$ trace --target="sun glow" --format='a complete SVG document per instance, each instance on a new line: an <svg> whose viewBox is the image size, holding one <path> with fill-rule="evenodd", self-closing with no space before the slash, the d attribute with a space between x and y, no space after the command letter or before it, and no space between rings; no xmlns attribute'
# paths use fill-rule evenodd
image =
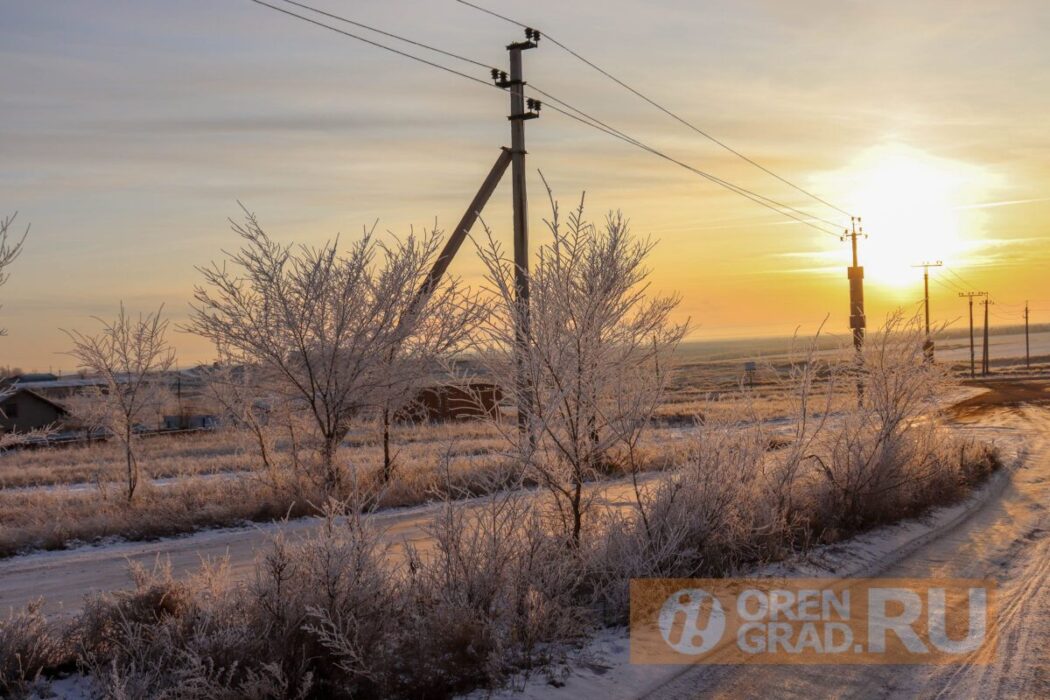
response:
<svg viewBox="0 0 1050 700"><path fill-rule="evenodd" d="M916 284L920 272L911 266L926 261L942 260L947 264L961 264L969 239L978 232L971 230L972 216L965 219L960 208L983 197L992 179L983 169L964 163L933 157L913 148L899 145L886 145L868 151L837 176L837 187L846 193L845 199L863 218L863 228L869 237L862 243L861 263L865 268L866 276L872 283L901 288Z"/></svg>

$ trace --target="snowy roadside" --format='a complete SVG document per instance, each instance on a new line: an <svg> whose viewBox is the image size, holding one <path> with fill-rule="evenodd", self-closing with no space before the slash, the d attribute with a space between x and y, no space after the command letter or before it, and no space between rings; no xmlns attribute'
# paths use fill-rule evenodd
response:
<svg viewBox="0 0 1050 700"><path fill-rule="evenodd" d="M743 577L829 578L874 577L925 545L957 527L987 503L999 496L1026 455L1023 433L1015 429L996 426L969 426L960 430L976 438L995 443L1001 450L1005 465L966 499L954 505L935 509L923 516L878 528L841 542L817 547L802 556L740 572ZM512 683L509 688L495 693L478 691L463 696L465 700L492 698L503 700L539 700L543 699L606 700L612 698L645 696L692 667L629 664L630 648L627 628L602 629L570 660L571 668L554 669L549 673L538 673Z"/></svg>

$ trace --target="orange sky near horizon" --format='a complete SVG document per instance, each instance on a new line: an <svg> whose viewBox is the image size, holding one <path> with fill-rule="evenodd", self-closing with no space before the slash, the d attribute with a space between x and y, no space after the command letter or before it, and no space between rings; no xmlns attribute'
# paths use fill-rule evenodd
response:
<svg viewBox="0 0 1050 700"><path fill-rule="evenodd" d="M0 292L1 364L39 370L74 370L63 329L93 330L92 315L111 317L122 299L131 311L152 311L162 303L175 324L185 320L198 266L238 244L226 221L243 201L278 241L316 243L340 233L344 241L378 218L380 231L454 225L508 136L505 96L245 2L222 3L107 0L89 8L70 0L4 8L0 73L2 213L19 210L19 225L34 225L23 254ZM921 261L943 260L931 273L931 311L937 322L966 323L959 289L975 287L993 294L993 326L1022 323L1021 306L1030 299L1033 323L1050 322L1050 60L1040 28L1050 27L1050 4L1033 0L994 6L977 0L884 3L756 0L652 4L637 0L571 3L490 1L482 4L534 24L767 167L861 217L869 237L860 242L870 328L894 308L917 309L922 296ZM593 220L616 208L630 217L634 232L659 240L650 261L654 290L681 294L680 318L691 318L694 340L812 333L826 319L829 332L847 332L849 245L769 211L659 159L546 110L528 125L530 220L534 247L543 243L547 203L538 171L542 171L564 207L574 204L584 189ZM528 80L685 162L845 227L849 219L740 161L546 43L526 55ZM317 0L315 5L500 65L518 30L447 0ZM483 215L498 235L510 245L509 176ZM171 333L182 367L212 358L208 344L183 332ZM450 271L476 281L481 268L466 245Z"/></svg>

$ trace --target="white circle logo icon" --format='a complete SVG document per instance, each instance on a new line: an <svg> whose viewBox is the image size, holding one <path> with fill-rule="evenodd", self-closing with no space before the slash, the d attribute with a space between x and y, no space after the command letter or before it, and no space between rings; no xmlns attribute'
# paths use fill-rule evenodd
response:
<svg viewBox="0 0 1050 700"><path fill-rule="evenodd" d="M678 653L689 655L703 654L713 648L721 638L724 632L726 623L724 611L718 599L702 589L682 589L671 595L662 606L658 619L658 626L665 642Z"/></svg>

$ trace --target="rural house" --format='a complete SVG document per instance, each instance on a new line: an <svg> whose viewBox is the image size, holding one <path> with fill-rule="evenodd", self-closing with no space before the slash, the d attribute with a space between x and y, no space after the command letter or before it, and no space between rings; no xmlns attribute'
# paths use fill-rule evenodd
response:
<svg viewBox="0 0 1050 700"><path fill-rule="evenodd" d="M0 403L0 432L15 432L24 433L58 424L68 417L68 411L58 403L32 390L15 386L10 389L10 393Z"/></svg>
<svg viewBox="0 0 1050 700"><path fill-rule="evenodd" d="M480 418L486 416L499 417L499 406L503 399L503 393L498 385L484 382L471 382L459 384L435 384L421 389L409 404L397 412L396 419L400 422L440 422Z"/></svg>

